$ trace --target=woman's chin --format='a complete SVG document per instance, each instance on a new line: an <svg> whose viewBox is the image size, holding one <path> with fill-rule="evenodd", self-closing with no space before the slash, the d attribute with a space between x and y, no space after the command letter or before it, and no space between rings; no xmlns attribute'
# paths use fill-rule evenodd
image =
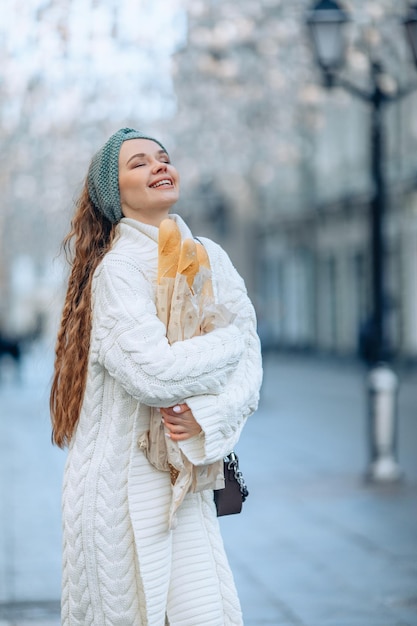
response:
<svg viewBox="0 0 417 626"><path fill-rule="evenodd" d="M147 210L140 209L136 210L134 209L124 210L123 215L124 217L145 223L147 224L159 226L160 222L164 219L168 217L170 210L174 203L171 202L152 207Z"/></svg>

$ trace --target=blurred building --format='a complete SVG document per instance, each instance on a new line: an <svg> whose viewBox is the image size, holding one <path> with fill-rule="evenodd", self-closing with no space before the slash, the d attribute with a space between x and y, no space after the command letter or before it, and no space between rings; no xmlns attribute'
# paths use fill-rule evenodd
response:
<svg viewBox="0 0 417 626"><path fill-rule="evenodd" d="M60 314L68 267L60 251L60 244L69 227L74 205L84 179L91 156L112 132L123 126L154 128L160 118L172 116L176 106L170 70L170 55L183 42L185 33L184 13L178 0L172 0L168 7L164 0L69 0L63 3L59 0L23 2L12 0L3 6L0 27L0 331L15 336L22 336L42 327L50 336L54 336Z"/></svg>
<svg viewBox="0 0 417 626"><path fill-rule="evenodd" d="M61 306L66 270L58 246L68 228L73 206L93 151L117 128L129 125L162 135L182 176L183 192L179 209L197 234L212 236L225 246L247 283L258 312L260 330L265 346L315 350L349 355L357 353L359 337L369 318L371 302L369 208L373 191L369 175L369 110L340 92L326 93L320 86L303 20L310 0L174 0L139 0L80 0L20 3L15 0L5 5L0 33L0 326L20 334L43 322L53 336ZM388 282L386 305L392 349L403 358L417 358L417 122L415 93L385 112L388 147L387 171L389 200L386 240ZM388 70L384 80L389 91L417 76L408 56L398 20L402 7L394 0L345 0L353 17L347 71L353 80L366 87L369 50L382 58Z"/></svg>
<svg viewBox="0 0 417 626"><path fill-rule="evenodd" d="M231 2L188 0L188 43L175 58L175 84L180 108L175 121L176 157L187 188L183 209L196 229L219 238L244 276L256 304L265 346L314 350L349 355L357 353L359 340L371 314L370 206L373 190L370 178L370 118L367 106L336 90L330 94L321 89L306 35L303 16L309 2L297 0L291 3L273 0ZM390 347L401 358L417 358L417 94L386 110L385 125L389 153L385 165L388 184L388 212L385 239L388 270L386 304ZM348 2L354 21L351 28L347 73L362 87L366 87L369 52L381 57L388 70L383 78L387 92L416 77L399 24L398 4L392 0Z"/></svg>

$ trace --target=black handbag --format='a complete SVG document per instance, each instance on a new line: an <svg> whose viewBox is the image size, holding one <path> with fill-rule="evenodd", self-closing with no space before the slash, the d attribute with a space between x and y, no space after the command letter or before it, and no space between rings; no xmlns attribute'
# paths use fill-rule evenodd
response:
<svg viewBox="0 0 417 626"><path fill-rule="evenodd" d="M224 468L225 488L214 491L214 499L217 511L217 516L222 516L226 515L237 514L241 512L243 503L249 494L247 487L242 474L239 468L239 459L235 452L232 452L224 458Z"/></svg>

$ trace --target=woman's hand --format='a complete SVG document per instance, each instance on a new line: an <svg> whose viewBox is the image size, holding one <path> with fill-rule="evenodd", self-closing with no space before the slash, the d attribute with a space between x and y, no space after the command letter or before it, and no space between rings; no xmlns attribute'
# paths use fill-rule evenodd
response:
<svg viewBox="0 0 417 626"><path fill-rule="evenodd" d="M173 441L182 441L197 435L202 431L201 427L195 419L192 412L187 404L180 404L172 407L162 408L160 410L163 422L168 432L168 434Z"/></svg>

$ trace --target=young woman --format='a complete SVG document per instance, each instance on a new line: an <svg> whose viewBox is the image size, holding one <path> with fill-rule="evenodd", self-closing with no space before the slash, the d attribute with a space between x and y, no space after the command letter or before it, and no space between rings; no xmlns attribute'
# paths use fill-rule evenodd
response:
<svg viewBox="0 0 417 626"><path fill-rule="evenodd" d="M151 407L159 408L169 435L193 466L206 466L219 460L234 448L247 417L256 409L261 381L261 361L254 312L242 281L222 248L207 239L202 240L210 257L215 298L237 316L231 325L169 346L165 327L157 317L155 305L158 249L158 226L179 198L179 178L162 143L130 128L117 131L93 158L65 245L73 242L72 268L56 348L55 370L51 394L53 440L59 447L69 446L64 482L63 507L63 532L64 538L62 614L63 626L239 626L242 620L239 602L221 538L211 489L187 494L176 514L176 527L168 528L168 514L172 492L169 472L160 471L151 465L138 445L138 437L149 429ZM183 239L193 236L184 222L178 215L169 215L178 224Z"/></svg>

